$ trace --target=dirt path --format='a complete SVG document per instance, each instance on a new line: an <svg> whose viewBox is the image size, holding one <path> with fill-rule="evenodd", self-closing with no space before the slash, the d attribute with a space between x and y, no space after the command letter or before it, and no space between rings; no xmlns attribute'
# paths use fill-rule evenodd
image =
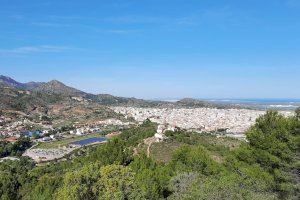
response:
<svg viewBox="0 0 300 200"><path fill-rule="evenodd" d="M138 155L138 150L142 143L139 143L138 146L133 149L134 152L133 155Z"/></svg>
<svg viewBox="0 0 300 200"><path fill-rule="evenodd" d="M147 157L150 157L151 149L152 144L156 142L156 138L154 137L150 137L145 139L144 139L143 143L139 143L138 146L133 149L134 153L132 154L136 155L138 154L138 150L141 145L144 144L147 146Z"/></svg>
<svg viewBox="0 0 300 200"><path fill-rule="evenodd" d="M145 144L148 145L147 150L147 157L150 157L150 154L151 150L150 152L151 146L155 141L156 143L156 138L154 137L149 137L151 138L146 138L144 141Z"/></svg>

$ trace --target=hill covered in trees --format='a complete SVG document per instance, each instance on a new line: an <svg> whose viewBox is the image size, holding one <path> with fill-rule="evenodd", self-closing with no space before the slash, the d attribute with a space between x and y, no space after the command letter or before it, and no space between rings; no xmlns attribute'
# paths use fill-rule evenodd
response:
<svg viewBox="0 0 300 200"><path fill-rule="evenodd" d="M153 154L148 158L142 150L136 154L134 151L144 139L153 136L156 130L156 124L146 120L142 125L125 130L116 138L103 145L81 149L65 161L53 162L36 167L28 158L23 158L19 161L7 161L0 164L0 193L1 199L64 199L68 200L95 199L201 199L266 199L299 199L299 178L300 116L300 110L297 110L294 117L285 117L273 111L269 111L266 115L260 117L255 124L246 132L248 142L238 142L228 138L220 139L214 136L189 133L179 130L167 133L168 140L160 144L162 149L168 144L173 143L179 144L170 153L170 159L162 161Z"/></svg>

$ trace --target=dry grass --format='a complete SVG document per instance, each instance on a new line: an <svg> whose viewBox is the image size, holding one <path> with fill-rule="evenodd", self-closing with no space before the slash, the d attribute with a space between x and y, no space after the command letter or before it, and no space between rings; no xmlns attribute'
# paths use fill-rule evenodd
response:
<svg viewBox="0 0 300 200"><path fill-rule="evenodd" d="M171 160L173 154L182 144L178 142L174 141L164 141L166 142L154 143L153 143L150 149L150 157L151 157L156 160L160 162L167 162Z"/></svg>

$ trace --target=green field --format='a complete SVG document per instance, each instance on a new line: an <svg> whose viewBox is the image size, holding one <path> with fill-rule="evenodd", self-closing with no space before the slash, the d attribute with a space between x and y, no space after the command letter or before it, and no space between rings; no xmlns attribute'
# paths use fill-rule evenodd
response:
<svg viewBox="0 0 300 200"><path fill-rule="evenodd" d="M81 136L75 136L71 138L65 138L51 142L40 142L36 147L35 145L34 149L46 149L57 148L62 147L72 142L74 142L90 138L102 136L101 134L97 133L93 134L92 134Z"/></svg>

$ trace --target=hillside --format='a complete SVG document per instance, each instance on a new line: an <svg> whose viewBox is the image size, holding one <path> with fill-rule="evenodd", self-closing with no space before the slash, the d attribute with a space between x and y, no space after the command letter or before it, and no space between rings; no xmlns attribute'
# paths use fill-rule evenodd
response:
<svg viewBox="0 0 300 200"><path fill-rule="evenodd" d="M6 100L2 101L0 108L13 108L15 103L23 101L22 104L29 104L28 99L35 99L35 101L30 103L36 103L36 106L45 105L48 103L52 103L54 101L48 99L57 99L57 103L68 101L72 97L79 97L90 102L95 103L99 103L100 105L111 106L132 106L149 107L154 106L167 105L167 103L158 101L150 101L139 99L133 98L117 97L112 95L106 94L100 94L96 95L94 94L86 93L77 89L70 87L59 81L55 80L45 83L41 82L37 82L21 83L9 77L5 76L0 76L0 90L4 92L1 93L1 97Z"/></svg>
<svg viewBox="0 0 300 200"><path fill-rule="evenodd" d="M50 99L43 99L44 97L52 99L54 98L57 103L68 101L73 97L78 97L84 100L106 106L121 106L144 107L153 107L176 108L197 108L201 107L218 108L238 108L238 106L228 105L221 105L209 102L188 98L183 99L177 102L171 102L159 101L147 100L139 99L131 97L132 98L114 96L109 94L95 94L87 93L66 85L60 81L54 80L45 83L43 82L35 82L21 83L9 77L5 76L0 76L0 87L1 89L5 88L11 92L16 93L25 93L29 96L24 97L23 95L20 100L20 95L16 94L12 95L16 97L13 101L18 101L18 99L21 101L25 101L39 97L30 103L36 102L38 107L42 101L43 106L48 103ZM4 104L9 104L5 106L10 107L11 101L6 101L2 102L2 109ZM6 95L8 93L3 93L2 97ZM28 102L24 102L22 103L28 104ZM8 99L12 99L9 96ZM54 102L51 99L50 102Z"/></svg>
<svg viewBox="0 0 300 200"><path fill-rule="evenodd" d="M39 82L34 82L22 83L15 80L7 76L0 75L0 85L9 87L17 89L24 89L31 90L36 88L45 83Z"/></svg>
<svg viewBox="0 0 300 200"><path fill-rule="evenodd" d="M29 112L36 110L38 108L45 108L51 104L57 103L61 103L65 101L67 101L68 100L61 95L57 94L50 94L32 91L28 91L20 89L17 89L9 87L4 87L0 85L0 109L7 109L20 111Z"/></svg>
<svg viewBox="0 0 300 200"><path fill-rule="evenodd" d="M67 86L64 84L56 80L52 80L52 81L45 83L44 83L33 89L35 91L48 93L53 94L61 94L67 96L84 96L87 94L83 92L74 88Z"/></svg>

